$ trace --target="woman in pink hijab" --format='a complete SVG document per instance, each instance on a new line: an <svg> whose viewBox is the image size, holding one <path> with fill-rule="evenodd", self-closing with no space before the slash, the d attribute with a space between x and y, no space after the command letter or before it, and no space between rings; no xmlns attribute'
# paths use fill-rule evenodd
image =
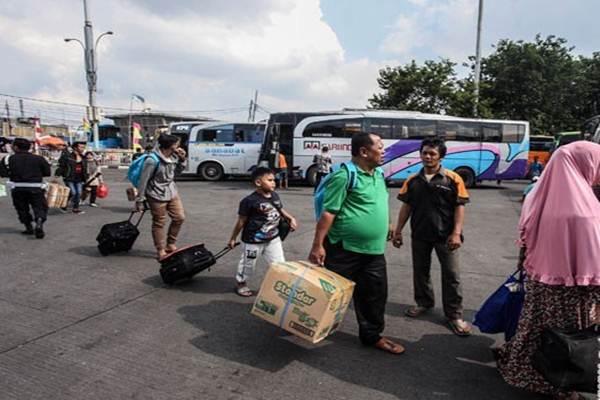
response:
<svg viewBox="0 0 600 400"><path fill-rule="evenodd" d="M594 193L593 187L600 184L600 144L578 141L560 148L554 153L536 186L525 199L519 224L524 267L528 277L525 300L516 335L497 351L499 370L506 382L520 388L557 397L573 395L561 392L548 383L532 366L531 357L541 344L541 331L546 327L582 330L597 321L600 313L600 201Z"/></svg>

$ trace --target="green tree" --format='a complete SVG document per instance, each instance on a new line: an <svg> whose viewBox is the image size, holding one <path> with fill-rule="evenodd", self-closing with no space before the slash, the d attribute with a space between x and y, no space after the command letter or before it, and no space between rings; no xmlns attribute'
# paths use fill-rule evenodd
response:
<svg viewBox="0 0 600 400"><path fill-rule="evenodd" d="M541 132L554 132L578 127L579 119L575 107L580 102L578 81L580 80L578 63L571 54L573 48L567 47L565 39L549 36L543 40L538 34L534 42L514 41L506 39L500 40L494 53L482 60L482 86L481 95L489 104L493 115L498 118L518 119L530 121L534 131Z"/></svg>
<svg viewBox="0 0 600 400"><path fill-rule="evenodd" d="M455 64L447 59L443 59L438 62L427 60L423 66L418 66L414 60L405 66L387 67L379 71L378 83L383 92L375 95L369 99L370 105L375 108L386 109L395 109L433 113L447 112L456 101L455 99L457 80L454 70Z"/></svg>
<svg viewBox="0 0 600 400"><path fill-rule="evenodd" d="M592 116L600 114L600 52L595 52L591 58L579 57L578 63L579 71L579 78L577 83L579 99L575 113L582 121Z"/></svg>

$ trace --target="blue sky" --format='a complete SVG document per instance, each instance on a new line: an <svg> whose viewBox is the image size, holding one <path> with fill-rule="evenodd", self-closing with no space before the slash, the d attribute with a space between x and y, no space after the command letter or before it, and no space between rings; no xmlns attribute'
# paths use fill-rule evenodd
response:
<svg viewBox="0 0 600 400"><path fill-rule="evenodd" d="M111 29L116 35L103 38L98 48L98 102L101 106L128 108L133 93L143 96L151 109L230 119L244 119L248 114L246 108L255 90L259 91L259 104L271 111L319 110L366 106L370 97L379 91L377 84L378 71L383 67L401 65L415 59L419 62L429 59L449 58L459 64L459 73L464 74L460 66L475 50L475 36L478 0L175 0L88 0L95 35ZM64 43L64 37L82 38L83 12L80 0L53 0L53 12L39 12L48 5L45 0L1 0L0 5L0 93L85 104L87 99L82 50L76 43ZM580 55L599 51L600 23L600 0L485 0L484 15L483 55L493 52L492 45L502 38L533 40L536 34L564 36ZM58 111L25 102L25 107L48 119L80 120L80 110ZM143 106L134 101L134 108Z"/></svg>
<svg viewBox="0 0 600 400"><path fill-rule="evenodd" d="M375 1L355 0L322 0L323 19L333 28L346 52L349 61L365 57L375 60L384 60L392 58L395 53L382 50L379 45L394 31L396 22L401 14L413 18L429 37L429 41L421 44L410 54L418 60L439 58L442 54L434 48L434 42L444 42L446 32L457 30L466 33L459 38L465 53L475 54L476 19L477 1L424 0L420 1L398 0L379 0ZM545 36L553 34L567 39L571 45L576 46L576 53L589 55L594 51L599 51L597 39L600 35L600 0L485 0L484 4L483 35L483 54L488 54L493 50L491 46L502 38L532 40L538 32ZM461 13L472 17L465 21L460 18ZM444 6L448 8L435 11L431 9ZM466 22L452 28L459 21Z"/></svg>

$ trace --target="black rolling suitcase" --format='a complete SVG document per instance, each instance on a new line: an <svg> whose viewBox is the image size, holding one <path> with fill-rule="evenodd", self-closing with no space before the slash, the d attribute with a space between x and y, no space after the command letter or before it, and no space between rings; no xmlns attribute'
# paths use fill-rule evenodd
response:
<svg viewBox="0 0 600 400"><path fill-rule="evenodd" d="M179 280L191 278L198 273L209 268L216 263L216 260L230 251L228 247L213 255L210 251L205 248L204 243L181 248L164 257L159 261L161 265L160 270L161 277L164 283L171 284Z"/></svg>
<svg viewBox="0 0 600 400"><path fill-rule="evenodd" d="M98 243L98 248L101 254L104 256L115 253L127 251L131 249L139 234L138 226L141 221L145 211L142 211L139 218L135 224L131 222L135 212L131 212L129 219L125 221L107 224L102 227L101 230L96 239Z"/></svg>

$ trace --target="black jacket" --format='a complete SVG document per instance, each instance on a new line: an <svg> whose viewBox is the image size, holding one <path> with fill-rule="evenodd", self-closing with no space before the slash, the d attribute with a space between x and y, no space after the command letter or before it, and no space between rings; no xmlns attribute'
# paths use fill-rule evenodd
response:
<svg viewBox="0 0 600 400"><path fill-rule="evenodd" d="M62 176L65 181L80 182L85 182L87 179L87 162L85 157L81 156L82 159L81 164L81 176L77 176L76 172L76 168L77 162L74 153L63 152L61 156L58 161L58 167L55 172L55 176Z"/></svg>
<svg viewBox="0 0 600 400"><path fill-rule="evenodd" d="M50 176L51 174L50 164L41 156L26 152L17 152L17 153L10 155L7 163L5 158L0 161L0 176L9 178L13 182L41 183L44 177Z"/></svg>

